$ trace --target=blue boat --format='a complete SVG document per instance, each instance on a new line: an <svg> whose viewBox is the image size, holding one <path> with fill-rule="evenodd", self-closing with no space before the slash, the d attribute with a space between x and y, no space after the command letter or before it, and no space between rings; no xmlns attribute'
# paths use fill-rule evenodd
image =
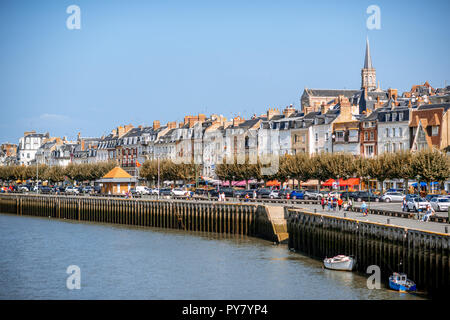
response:
<svg viewBox="0 0 450 320"><path fill-rule="evenodd" d="M407 275L403 273L393 273L393 275L389 277L389 285L391 289L402 292L416 291L416 284L412 281L408 279L407 280Z"/></svg>

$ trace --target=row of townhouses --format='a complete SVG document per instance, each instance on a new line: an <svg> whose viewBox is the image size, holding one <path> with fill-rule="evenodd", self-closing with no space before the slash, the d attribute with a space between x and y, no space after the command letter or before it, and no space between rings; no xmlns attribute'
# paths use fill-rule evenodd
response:
<svg viewBox="0 0 450 320"><path fill-rule="evenodd" d="M166 159L182 162L194 161L202 165L204 177L215 178L215 166L226 161L234 155L251 158L256 156L307 153L312 155L323 152L345 152L366 157L372 157L382 153L403 150L415 151L427 148L449 152L450 136L450 86L434 89L427 81L422 85L414 85L411 90L399 96L396 89L382 90L376 79L376 71L372 64L369 45L367 40L364 65L361 71L361 88L357 90L313 89L305 88L300 100L301 107L297 109L291 105L281 109L271 108L261 115L254 115L247 120L240 116L228 120L221 115L214 114L209 116L202 114L185 116L182 122L168 122L165 126L155 119L152 126L140 126L126 125L115 128L110 134L97 138L77 136L76 141L70 141L65 138L50 137L49 133L42 134L32 131L24 133L17 146L7 143L0 147L0 164L41 164L66 166L70 163L93 163L105 161L114 161L133 176L138 176L139 167L145 160Z"/></svg>

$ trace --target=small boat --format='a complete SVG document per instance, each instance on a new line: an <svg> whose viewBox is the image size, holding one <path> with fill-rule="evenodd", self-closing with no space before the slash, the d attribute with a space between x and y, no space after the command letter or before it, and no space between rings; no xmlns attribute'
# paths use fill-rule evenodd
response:
<svg viewBox="0 0 450 320"><path fill-rule="evenodd" d="M411 280L407 279L407 275L403 273L393 273L393 275L389 277L389 285L391 289L402 292L415 291L416 291L416 284Z"/></svg>
<svg viewBox="0 0 450 320"><path fill-rule="evenodd" d="M351 257L343 255L339 255L332 258L325 258L324 260L324 264L325 268L334 270L347 271L352 271L355 265L355 261L356 260Z"/></svg>

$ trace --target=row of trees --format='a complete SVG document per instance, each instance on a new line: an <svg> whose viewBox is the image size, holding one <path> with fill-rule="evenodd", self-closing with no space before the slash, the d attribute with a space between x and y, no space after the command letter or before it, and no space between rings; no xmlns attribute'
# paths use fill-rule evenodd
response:
<svg viewBox="0 0 450 320"><path fill-rule="evenodd" d="M383 185L384 181L390 179L404 179L407 185L408 180L413 179L429 183L434 181L443 182L450 177L450 157L438 151L425 150L414 153L404 151L393 153L385 153L373 158L366 158L343 153L324 153L311 156L307 154L286 155L279 158L279 168L275 174L269 176L261 174L262 163L252 164L247 163L241 164L221 164L216 166L215 172L220 179L228 181L235 180L249 180L254 179L266 181L276 179L281 182L285 182L290 179L294 179L300 182L315 179L322 181L339 178L346 179L353 177L364 179L377 179Z"/></svg>
<svg viewBox="0 0 450 320"><path fill-rule="evenodd" d="M41 165L37 166L22 166L18 165L14 166L0 166L0 179L4 181L11 181L20 180L24 181L29 179L34 180L38 179L43 181L48 180L49 182L56 183L61 182L67 179L73 181L90 181L98 179L102 177L115 166L115 162L99 162L101 163L89 164L74 164L72 163L65 167Z"/></svg>
<svg viewBox="0 0 450 320"><path fill-rule="evenodd" d="M159 173L159 177L161 182L165 180L171 181L180 180L184 182L193 180L197 178L201 177L201 166L194 164L177 164L169 160L160 160L158 165L158 160L146 160L143 164L139 172L140 177L145 179L154 183L156 183L158 178L158 171Z"/></svg>

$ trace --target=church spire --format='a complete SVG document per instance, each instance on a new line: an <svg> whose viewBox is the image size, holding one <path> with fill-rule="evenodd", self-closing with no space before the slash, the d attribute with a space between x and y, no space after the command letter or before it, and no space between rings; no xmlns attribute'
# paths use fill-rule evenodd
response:
<svg viewBox="0 0 450 320"><path fill-rule="evenodd" d="M368 37L366 39L366 48L364 66L361 71L361 89L367 89L368 91L372 91L376 89L377 88L376 83L376 71L373 67L370 53L370 49Z"/></svg>
<svg viewBox="0 0 450 320"><path fill-rule="evenodd" d="M366 49L365 56L364 69L373 69L371 57L370 53L370 49L368 37L366 39Z"/></svg>

